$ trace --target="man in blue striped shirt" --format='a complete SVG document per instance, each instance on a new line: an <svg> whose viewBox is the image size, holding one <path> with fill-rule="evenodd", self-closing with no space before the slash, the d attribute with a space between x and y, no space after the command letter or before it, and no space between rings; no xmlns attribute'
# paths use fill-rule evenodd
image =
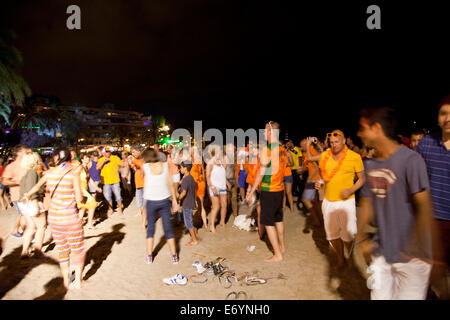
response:
<svg viewBox="0 0 450 320"><path fill-rule="evenodd" d="M439 229L444 257L448 269L450 258L450 163L450 94L441 100L438 110L438 124L441 129L440 133L429 135L420 140L416 150L425 160L429 177L435 218ZM439 286L443 285L445 287L439 289L441 298L448 298L448 292L446 274L448 270L441 270L441 278L438 284Z"/></svg>

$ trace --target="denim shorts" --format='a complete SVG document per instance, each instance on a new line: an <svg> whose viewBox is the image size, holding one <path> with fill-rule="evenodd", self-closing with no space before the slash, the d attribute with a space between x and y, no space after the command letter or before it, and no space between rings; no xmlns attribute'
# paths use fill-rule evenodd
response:
<svg viewBox="0 0 450 320"><path fill-rule="evenodd" d="M288 176L284 176L283 180L283 184L293 184L293 179L292 175Z"/></svg>
<svg viewBox="0 0 450 320"><path fill-rule="evenodd" d="M188 230L190 230L194 228L193 224L192 209L188 208L183 208L183 216L185 225Z"/></svg>
<svg viewBox="0 0 450 320"><path fill-rule="evenodd" d="M226 194L225 195L227 194L227 190L225 189L221 189L216 187L218 194L218 195L222 194ZM214 196L218 196L216 195L214 195L214 194L211 187L209 187L210 196L212 197Z"/></svg>
<svg viewBox="0 0 450 320"><path fill-rule="evenodd" d="M314 200L316 196L317 192L317 191L314 187L314 185L315 181L311 181L307 183L302 195L302 198L310 201Z"/></svg>
<svg viewBox="0 0 450 320"><path fill-rule="evenodd" d="M106 184L103 186L103 190L104 196L108 202L112 202L112 193L114 193L114 197L117 203L118 202L122 202L120 184L120 182L113 184Z"/></svg>
<svg viewBox="0 0 450 320"><path fill-rule="evenodd" d="M93 181L91 178L88 183L89 191L91 193L96 193L97 191L97 189L101 181Z"/></svg>
<svg viewBox="0 0 450 320"><path fill-rule="evenodd" d="M140 208L144 207L144 200L143 196L144 192L144 188L136 188L136 195L135 193L136 199L136 203L138 208Z"/></svg>

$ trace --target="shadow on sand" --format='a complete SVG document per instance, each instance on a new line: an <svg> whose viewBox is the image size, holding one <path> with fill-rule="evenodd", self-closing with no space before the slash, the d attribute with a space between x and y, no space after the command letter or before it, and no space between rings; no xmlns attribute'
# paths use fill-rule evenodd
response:
<svg viewBox="0 0 450 320"><path fill-rule="evenodd" d="M320 251L320 252L326 256L328 263L328 282L330 289L334 291L340 295L343 300L370 300L370 292L366 284L366 280L355 266L353 261L353 257L350 257L346 262L345 268L339 272L335 267L337 262L336 257L326 238L326 234L323 225L317 226L313 225L310 220L310 215L307 219L306 223L312 231L312 237L316 246ZM331 287L333 286L332 282L336 283L335 287Z"/></svg>
<svg viewBox="0 0 450 320"><path fill-rule="evenodd" d="M107 233L103 233L95 236L85 237L85 241L87 239L101 237L87 252L85 262L85 267L90 266L89 270L84 276L83 280L87 280L98 271L102 264L110 254L112 252L112 248L115 243L120 244L125 237L125 233L120 230L126 225L120 223L113 226L112 232Z"/></svg>
<svg viewBox="0 0 450 320"><path fill-rule="evenodd" d="M54 265L59 267L59 262L49 257L42 255L25 259L21 259L21 253L22 247L20 246L7 255L3 257L0 266L0 299L4 297L7 293L19 284L26 276L32 270L42 264L47 264Z"/></svg>

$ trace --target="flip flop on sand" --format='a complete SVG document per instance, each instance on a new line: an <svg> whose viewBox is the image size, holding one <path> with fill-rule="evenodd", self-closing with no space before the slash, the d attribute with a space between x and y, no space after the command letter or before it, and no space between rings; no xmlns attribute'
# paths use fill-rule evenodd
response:
<svg viewBox="0 0 450 320"><path fill-rule="evenodd" d="M209 280L208 279L206 276L199 274L195 275L193 275L189 276L189 280L194 283L204 284L205 283Z"/></svg>
<svg viewBox="0 0 450 320"><path fill-rule="evenodd" d="M251 286L251 285L264 284L266 283L266 280L261 278L251 277L245 277L244 282L246 285Z"/></svg>
<svg viewBox="0 0 450 320"><path fill-rule="evenodd" d="M226 296L225 300L247 300L248 298L248 297L245 291L240 291L237 293L233 291L234 292L231 292ZM242 299L238 299L241 297L242 297Z"/></svg>

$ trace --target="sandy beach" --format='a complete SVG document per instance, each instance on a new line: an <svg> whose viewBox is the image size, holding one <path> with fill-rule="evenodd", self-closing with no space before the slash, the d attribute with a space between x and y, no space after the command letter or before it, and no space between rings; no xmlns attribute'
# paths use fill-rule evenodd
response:
<svg viewBox="0 0 450 320"><path fill-rule="evenodd" d="M259 240L257 232L249 232L232 227L234 219L231 215L225 228L218 227L216 235L200 228L199 233L201 240L197 246L189 247L185 245L190 239L183 223L174 228L180 260L179 265L172 265L170 258L170 253L163 237L161 218L157 223L155 239L155 256L153 265L148 265L144 262L145 254L145 233L142 229L140 217L136 215L137 211L134 199L124 211L124 217L120 217L117 213L110 218L99 221L93 231L85 228L86 262L84 273L85 284L81 289L64 291L57 259L57 253L51 240L49 227L47 230L43 250L46 256L42 259L32 258L25 260L20 260L21 239L9 236L16 214L13 208L0 212L0 233L4 240L4 251L0 258L0 299L13 300L65 299L70 300L170 300L174 299L189 300L224 300L230 292L245 291L248 299L275 300L312 300L369 299L369 292L365 284L365 280L353 265L348 267L344 274L332 279L330 268L332 260L327 252L327 243L320 228L308 233L303 232L306 219L297 208L293 214L287 208L284 215L286 242L286 252L283 263L267 263L263 260L271 256L271 252L264 241ZM282 274L286 279L270 279L265 283L250 286L233 281L231 287L226 290L214 276L208 276L208 281L202 284L190 281L184 286L169 286L163 283L162 279L178 273L189 277L197 273L192 263L197 260L204 263L223 257L229 269L235 271L237 277L243 276L274 277ZM200 224L200 218L198 214L193 217L196 225ZM253 244L256 248L251 252L246 249ZM245 213L249 210L244 206L239 213Z"/></svg>

